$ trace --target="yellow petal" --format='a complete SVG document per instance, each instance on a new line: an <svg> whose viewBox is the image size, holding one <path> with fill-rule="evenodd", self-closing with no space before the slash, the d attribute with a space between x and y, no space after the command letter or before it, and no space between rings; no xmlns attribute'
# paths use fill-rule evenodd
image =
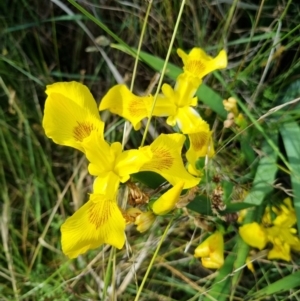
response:
<svg viewBox="0 0 300 301"><path fill-rule="evenodd" d="M146 211L148 212L143 212L139 215L137 216L135 221L135 225L137 225L137 231L141 232L142 233L146 231L151 227L154 222L156 218L152 211Z"/></svg>
<svg viewBox="0 0 300 301"><path fill-rule="evenodd" d="M122 145L118 142L113 143L110 145L101 137L96 133L92 133L83 143L87 158L90 162L88 167L90 174L97 176L102 179L97 179L98 187L99 187L101 182L102 187L116 187L116 178L119 186L119 182L125 183L129 179L131 174L139 171L142 165L148 161L149 157L141 150L134 150L122 151ZM113 173L115 176L111 186L109 178L113 178ZM109 191L103 192L98 189L98 193L107 194ZM104 185L106 181L108 185ZM107 189L109 188L102 188Z"/></svg>
<svg viewBox="0 0 300 301"><path fill-rule="evenodd" d="M107 109L111 112L120 116L130 121L132 124L135 130L139 129L141 125L140 121L145 118L149 116L151 107L153 102L153 98L151 95L149 96L140 97L135 95L128 89L126 85L122 84L116 85L110 89L101 101L99 109L101 111Z"/></svg>
<svg viewBox="0 0 300 301"><path fill-rule="evenodd" d="M89 112L97 118L99 117L99 113L96 102L93 97L87 86L84 85L78 82L73 81L71 82L58 82L51 85L47 85L45 93L49 96L52 94L59 94L68 98L81 107L84 108L88 109Z"/></svg>
<svg viewBox="0 0 300 301"><path fill-rule="evenodd" d="M175 116L177 124L183 134L187 134L196 133L199 131L199 127L202 121L202 119L197 111L191 107L187 106L179 108L178 108L176 116Z"/></svg>
<svg viewBox="0 0 300 301"><path fill-rule="evenodd" d="M104 194L109 198L116 198L120 182L120 177L113 172L114 171L110 171L98 177L94 180L93 189L94 193L99 194Z"/></svg>
<svg viewBox="0 0 300 301"><path fill-rule="evenodd" d="M131 150L123 151L117 158L115 167L115 171L119 176L122 183L126 182L129 178L131 174L136 173L140 170L143 165L147 162L149 158L142 150L137 150L133 149Z"/></svg>
<svg viewBox="0 0 300 301"><path fill-rule="evenodd" d="M201 260L204 267L216 269L221 267L224 263L224 241L222 233L218 231L216 231L211 235L196 248L194 256L197 258L201 257Z"/></svg>
<svg viewBox="0 0 300 301"><path fill-rule="evenodd" d="M92 132L88 138L84 140L82 144L85 150L86 156L90 163L88 168L90 173L95 176L103 176L110 171L113 171L117 154L113 148L104 140L105 139L96 133L98 132ZM122 150L121 143L117 142L115 143L120 145L119 150L119 154Z"/></svg>
<svg viewBox="0 0 300 301"><path fill-rule="evenodd" d="M198 85L190 83L182 74L178 77L174 90L170 85L166 84L165 83L162 87L162 92L164 96L168 103L172 103L178 109L179 107L188 106L196 106L197 104L197 97L194 97L196 91L198 87ZM168 114L171 115L173 114Z"/></svg>
<svg viewBox="0 0 300 301"><path fill-rule="evenodd" d="M116 200L107 199L105 196L92 194L89 201L84 205L69 218L66 221L61 227L62 239L62 249L65 255L71 258L75 258L89 250L97 248L104 243L109 244L121 250L125 242L125 221L117 205Z"/></svg>
<svg viewBox="0 0 300 301"><path fill-rule="evenodd" d="M218 69L222 69L227 67L227 56L225 51L221 50L217 56L217 57L213 58L209 56L200 48L193 48L188 55L180 49L177 50L177 54L182 58L184 65L184 71L188 76L195 77L201 79L209 73Z"/></svg>
<svg viewBox="0 0 300 301"><path fill-rule="evenodd" d="M291 261L290 247L287 243L283 242L281 242L277 244L274 244L272 249L269 252L267 258L271 260L274 259L281 259L287 261Z"/></svg>
<svg viewBox="0 0 300 301"><path fill-rule="evenodd" d="M207 156L210 158L214 156L215 152L212 138L212 134L207 123L203 120L198 125L198 132L194 133L188 135L190 143L190 146L186 154L187 159L189 164L188 168L191 173L197 175L201 175L201 170L198 170L196 164L199 158L203 158Z"/></svg>
<svg viewBox="0 0 300 301"><path fill-rule="evenodd" d="M141 148L145 153L149 155L149 161L141 167L140 171L152 171L159 174L172 184L174 186L178 183L184 181L184 189L194 187L199 183L200 179L192 176L187 172L184 166L181 155L181 151L183 144L185 140L185 136L181 134L161 134L151 145Z"/></svg>
<svg viewBox="0 0 300 301"><path fill-rule="evenodd" d="M219 261L214 261L210 258L202 258L201 261L203 266L210 269L218 269L222 267L224 263L224 260L220 259Z"/></svg>
<svg viewBox="0 0 300 301"><path fill-rule="evenodd" d="M152 207L153 212L157 215L164 215L168 213L175 208L175 206L178 201L184 185L184 182L180 182L166 192L160 197L155 201Z"/></svg>
<svg viewBox="0 0 300 301"><path fill-rule="evenodd" d="M46 135L54 141L55 143L72 147L83 151L82 142L85 138L89 136L92 131L97 131L99 135L103 135L104 124L100 119L95 100L94 99L86 86L76 82L63 82L47 86L46 92L48 96L45 103L43 122L43 126L45 130Z"/></svg>
<svg viewBox="0 0 300 301"><path fill-rule="evenodd" d="M250 246L257 248L261 250L265 247L268 241L267 236L267 234L264 228L254 221L253 223L246 224L240 227L239 229L239 233L243 240Z"/></svg>

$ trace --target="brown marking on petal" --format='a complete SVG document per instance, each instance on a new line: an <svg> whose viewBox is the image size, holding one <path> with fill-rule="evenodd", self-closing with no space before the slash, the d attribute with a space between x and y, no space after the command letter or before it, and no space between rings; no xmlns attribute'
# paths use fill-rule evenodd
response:
<svg viewBox="0 0 300 301"><path fill-rule="evenodd" d="M209 138L209 133L207 132L199 132L201 133L194 134L190 134L191 142L195 150L200 150L206 145Z"/></svg>
<svg viewBox="0 0 300 301"><path fill-rule="evenodd" d="M95 225L96 230L108 222L109 218L111 217L110 208L109 206L103 206L103 209L105 209L101 211L101 215L100 212L99 207L102 206L98 203L92 203L88 211L88 218L90 223L94 225Z"/></svg>
<svg viewBox="0 0 300 301"><path fill-rule="evenodd" d="M87 137L90 135L91 131L95 129L95 127L93 123L87 122L77 122L78 125L73 129L73 136L75 139L76 140L81 142Z"/></svg>
<svg viewBox="0 0 300 301"><path fill-rule="evenodd" d="M202 74L206 68L205 63L203 61L199 60L189 60L186 65L185 68L185 69L195 75L199 74L200 73Z"/></svg>
<svg viewBox="0 0 300 301"><path fill-rule="evenodd" d="M147 116L147 108L146 110L145 105L143 101L144 100L138 99L134 99L129 102L128 110L130 115L133 116Z"/></svg>
<svg viewBox="0 0 300 301"><path fill-rule="evenodd" d="M152 150L153 154L153 159L149 165L150 167L155 169L159 171L166 170L170 169L172 167L174 160L174 158L169 150L162 147L158 147Z"/></svg>

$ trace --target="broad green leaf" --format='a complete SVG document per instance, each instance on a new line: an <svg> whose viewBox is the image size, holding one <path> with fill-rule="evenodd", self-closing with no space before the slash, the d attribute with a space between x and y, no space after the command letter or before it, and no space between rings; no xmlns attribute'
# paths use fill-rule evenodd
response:
<svg viewBox="0 0 300 301"><path fill-rule="evenodd" d="M253 183L253 186L250 192L245 199L243 203L251 204L257 206L261 205L266 195L272 191L275 178L277 170L277 154L273 150L269 143L265 142L262 148L262 152L258 167L255 176ZM277 138L274 134L272 141L277 146Z"/></svg>
<svg viewBox="0 0 300 301"><path fill-rule="evenodd" d="M280 131L284 144L288 160L292 169L290 176L293 190L294 201L294 205L297 217L297 221L298 233L300 233L300 127L296 122L292 121L281 124Z"/></svg>

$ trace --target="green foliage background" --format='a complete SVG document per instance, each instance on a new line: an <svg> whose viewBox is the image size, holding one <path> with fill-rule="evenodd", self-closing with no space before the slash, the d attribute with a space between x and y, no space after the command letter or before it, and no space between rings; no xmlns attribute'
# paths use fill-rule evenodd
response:
<svg viewBox="0 0 300 301"><path fill-rule="evenodd" d="M112 65L129 85L134 64L134 57L128 54L128 47L137 48L147 5L147 1L80 1L81 11L66 0L12 0L0 2L0 211L1 242L0 247L0 300L106 300L102 289L114 283L108 291L109 300L133 300L167 222L162 219L147 234L139 235L133 227L128 230L128 240L131 244L130 259L126 250L118 251L111 271L108 247L90 252L71 262L61 253L59 225L85 201L93 180L87 173L87 163L79 152L53 144L44 134L41 123L45 98L45 86L54 82L76 80L87 84L98 101L116 81L112 71ZM172 52L165 81L172 83L183 65L175 51L179 47L187 51L195 46L200 46L213 55L223 48L227 50L229 61L228 69L207 76L197 95L202 102L198 110L214 129L217 156L210 166L210 176L220 174L225 180L225 191L228 196L228 213L247 207L253 208L247 217L248 221L259 219L266 205L274 204L288 195L292 195L300 227L300 150L299 105L296 99L300 97L299 22L300 5L295 1L207 1L189 0L186 5ZM204 268L192 255L202 236L201 230L195 227L193 220L181 215L172 226L148 278L140 300L293 300L299 300L299 254L294 254L292 263L269 261L259 253L254 263L256 271L254 276L244 265L249 248L238 238L236 224L226 239L226 263L220 271L215 273ZM181 1L153 1L143 43L134 89L136 93L143 93L156 72L160 70L167 52ZM241 110L249 122L249 127L242 132L223 130L222 122L226 116L221 100L236 95ZM121 139L123 122L110 115L105 115L109 140ZM205 198L189 204L191 212L208 213L210 206ZM243 203L232 203L233 190L244 187L249 193ZM132 133L130 142L135 148L140 144L141 133ZM155 120L155 131L169 132L160 120ZM100 36L102 42L98 43L108 60L95 49L95 39ZM210 181L204 181L203 186L208 192L211 187ZM148 143L152 142L152 136L148 135ZM138 263L132 273L133 262ZM96 19L98 24L93 21L91 15Z"/></svg>

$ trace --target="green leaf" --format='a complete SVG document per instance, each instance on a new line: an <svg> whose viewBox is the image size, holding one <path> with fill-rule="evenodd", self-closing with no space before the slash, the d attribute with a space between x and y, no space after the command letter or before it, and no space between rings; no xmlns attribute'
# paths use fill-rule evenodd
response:
<svg viewBox="0 0 300 301"><path fill-rule="evenodd" d="M244 203L253 205L257 206L261 205L266 195L272 191L275 178L278 167L276 162L277 160L277 154L273 150L269 143L265 142L262 147L262 158L260 159L253 183L253 186L250 192L245 199ZM274 135L273 139L271 139L274 144L277 145L277 135Z"/></svg>
<svg viewBox="0 0 300 301"><path fill-rule="evenodd" d="M300 172L299 174L300 166L300 126L294 121L290 121L292 122L287 122L282 124L280 128L280 132L283 140L288 160L292 169L290 176L293 190L295 212L296 210L298 233L300 233L300 227Z"/></svg>
<svg viewBox="0 0 300 301"><path fill-rule="evenodd" d="M230 276L233 270L233 266L236 256L234 252L233 252L227 256L225 260L224 264L220 270L217 272L219 272L217 277L215 278L210 290L207 294L207 296L202 300L205 301L209 301L214 300L223 301L229 300L228 298L230 294Z"/></svg>
<svg viewBox="0 0 300 301"><path fill-rule="evenodd" d="M132 175L133 178L139 182L142 183L148 187L155 189L157 188L165 182L167 181L163 178L163 177L156 173L152 172L144 171L146 172L140 172Z"/></svg>

